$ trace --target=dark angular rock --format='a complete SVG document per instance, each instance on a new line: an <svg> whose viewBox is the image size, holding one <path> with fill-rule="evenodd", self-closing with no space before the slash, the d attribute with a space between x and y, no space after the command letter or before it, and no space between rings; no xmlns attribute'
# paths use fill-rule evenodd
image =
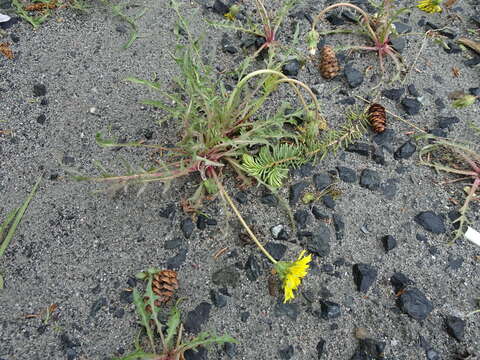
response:
<svg viewBox="0 0 480 360"><path fill-rule="evenodd" d="M181 249L180 249L178 253L174 256L168 259L167 260L167 269L169 269L178 270L184 262L185 262L188 250L185 248Z"/></svg>
<svg viewBox="0 0 480 360"><path fill-rule="evenodd" d="M440 354L435 350L431 348L430 349L426 349L426 356L427 360L441 360Z"/></svg>
<svg viewBox="0 0 480 360"><path fill-rule="evenodd" d="M374 162L380 165L385 165L386 161L385 162L385 157L383 149L383 147L375 147L372 153L372 160L374 160Z"/></svg>
<svg viewBox="0 0 480 360"><path fill-rule="evenodd" d="M229 6L226 5L223 1L219 0L215 0L215 1L212 8L214 12L218 14L223 16L229 12Z"/></svg>
<svg viewBox="0 0 480 360"><path fill-rule="evenodd" d="M466 325L465 321L460 318L453 316L448 316L445 320L446 329L448 334L460 342L464 340L465 331L465 327Z"/></svg>
<svg viewBox="0 0 480 360"><path fill-rule="evenodd" d="M358 70L354 68L351 64L347 64L344 69L344 74L346 78L347 82L351 88L355 88L359 86L363 83L364 78L362 73Z"/></svg>
<svg viewBox="0 0 480 360"><path fill-rule="evenodd" d="M446 229L444 223L443 218L431 211L420 212L415 218L415 221L420 225L426 230L436 234L445 233Z"/></svg>
<svg viewBox="0 0 480 360"><path fill-rule="evenodd" d="M303 191L308 185L308 183L304 182L299 182L290 186L290 192L289 197L290 205L295 205L299 200Z"/></svg>
<svg viewBox="0 0 480 360"><path fill-rule="evenodd" d="M346 167L340 166L338 166L337 169L339 176L340 179L345 182L350 183L355 183L357 180L357 176L355 170Z"/></svg>
<svg viewBox="0 0 480 360"><path fill-rule="evenodd" d="M243 312L241 312L240 315L240 319L242 322L246 322L250 316L250 313L247 311Z"/></svg>
<svg viewBox="0 0 480 360"><path fill-rule="evenodd" d="M325 214L322 212L321 212L319 208L315 206L312 207L312 212L315 218L318 220L326 221L330 219L329 215Z"/></svg>
<svg viewBox="0 0 480 360"><path fill-rule="evenodd" d="M284 360L288 360L292 358L294 354L294 349L292 345L290 345L287 347L279 350L279 353L280 359Z"/></svg>
<svg viewBox="0 0 480 360"><path fill-rule="evenodd" d="M120 302L125 304L129 304L133 303L133 292L131 291L124 291L120 292Z"/></svg>
<svg viewBox="0 0 480 360"><path fill-rule="evenodd" d="M433 309L433 305L425 296L421 291L415 288L405 290L399 297L398 300L398 305L401 310L406 314L415 319L420 321L426 319Z"/></svg>
<svg viewBox="0 0 480 360"><path fill-rule="evenodd" d="M420 112L422 105L417 99L413 98L404 98L401 102L401 104L403 108L408 115L416 115Z"/></svg>
<svg viewBox="0 0 480 360"><path fill-rule="evenodd" d="M278 302L277 302L274 308L274 315L277 317L287 316L289 318L295 321L296 320L298 316L300 311L299 306L297 303L284 303L280 301Z"/></svg>
<svg viewBox="0 0 480 360"><path fill-rule="evenodd" d="M405 48L407 44L407 42L405 38L403 37L395 37L390 40L391 47L392 46L397 52L402 53Z"/></svg>
<svg viewBox="0 0 480 360"><path fill-rule="evenodd" d="M435 104L438 110L440 111L444 109L445 109L446 105L445 104L441 98L437 98L435 101Z"/></svg>
<svg viewBox="0 0 480 360"><path fill-rule="evenodd" d="M417 98L420 97L420 94L416 88L414 84L411 84L407 86L408 91L410 94L412 96Z"/></svg>
<svg viewBox="0 0 480 360"><path fill-rule="evenodd" d="M382 90L382 95L387 98L394 101L398 102L402 96L404 94L405 90L404 88L400 88L396 89Z"/></svg>
<svg viewBox="0 0 480 360"><path fill-rule="evenodd" d="M215 272L212 276L212 282L216 285L220 287L236 287L239 281L240 275L236 267L232 265L230 265L219 270Z"/></svg>
<svg viewBox="0 0 480 360"><path fill-rule="evenodd" d="M382 238L383 245L386 252L390 252L389 251L394 249L397 245L397 241L396 240L393 236L389 235L387 235Z"/></svg>
<svg viewBox="0 0 480 360"><path fill-rule="evenodd" d="M278 201L277 197L272 194L266 194L262 196L260 200L263 204L275 207L278 205Z"/></svg>
<svg viewBox="0 0 480 360"><path fill-rule="evenodd" d="M227 304L227 297L221 294L217 291L213 289L211 289L210 292L210 298L212 302L216 307L221 308L226 306Z"/></svg>
<svg viewBox="0 0 480 360"><path fill-rule="evenodd" d="M209 317L211 308L211 304L206 302L202 302L193 310L188 313L184 322L184 327L187 332L191 334L196 334L200 332L203 324L207 322Z"/></svg>
<svg viewBox="0 0 480 360"><path fill-rule="evenodd" d="M377 134L373 137L374 142L378 145L381 145L387 148L387 151L390 147L391 149L391 144L394 138L395 134L394 130L392 129L387 128L383 133Z"/></svg>
<svg viewBox="0 0 480 360"><path fill-rule="evenodd" d="M279 240L288 240L289 238L289 236L286 230L286 228L285 226L280 224L280 225L273 226L270 230L271 233L274 239Z"/></svg>
<svg viewBox="0 0 480 360"><path fill-rule="evenodd" d="M224 52L228 54L235 54L239 51L238 50L233 44L232 41L228 35L229 34L224 33L221 40L221 47L223 51Z"/></svg>
<svg viewBox="0 0 480 360"><path fill-rule="evenodd" d="M297 210L294 214L294 219L298 225L300 227L304 227L308 221L309 215L308 211L304 210Z"/></svg>
<svg viewBox="0 0 480 360"><path fill-rule="evenodd" d="M283 244L273 242L269 242L265 244L265 246L266 250L271 254L274 259L278 261L282 258L286 251L287 247Z"/></svg>
<svg viewBox="0 0 480 360"><path fill-rule="evenodd" d="M43 98L40 103L40 105L44 106L48 105L49 101L48 103L48 99L44 98Z"/></svg>
<svg viewBox="0 0 480 360"><path fill-rule="evenodd" d="M107 305L107 298L103 297L101 297L93 303L90 309L90 317L94 317L98 312L101 308Z"/></svg>
<svg viewBox="0 0 480 360"><path fill-rule="evenodd" d="M321 317L324 319L328 320L337 318L341 316L341 309L339 304L330 301L322 300L320 301L321 307Z"/></svg>
<svg viewBox="0 0 480 360"><path fill-rule="evenodd" d="M246 204L248 201L247 193L243 191L242 191L235 193L235 199L236 199L238 203L242 204Z"/></svg>
<svg viewBox="0 0 480 360"><path fill-rule="evenodd" d="M380 185L380 189L385 197L389 200L393 200L394 199L398 189L397 183L398 185L398 179L392 178L393 179L389 179L384 183Z"/></svg>
<svg viewBox="0 0 480 360"><path fill-rule="evenodd" d="M181 246L182 244L182 239L178 238L174 238L176 239L166 241L164 244L164 249L168 250L175 249Z"/></svg>
<svg viewBox="0 0 480 360"><path fill-rule="evenodd" d="M36 83L38 84L34 84L33 89L33 95L36 97L44 96L47 94L47 90L45 85L44 84Z"/></svg>
<svg viewBox="0 0 480 360"><path fill-rule="evenodd" d="M312 236L308 241L306 245L307 250L319 256L324 257L328 256L330 252L330 230L328 226L323 224L320 224L314 232Z"/></svg>
<svg viewBox="0 0 480 360"><path fill-rule="evenodd" d="M447 137L448 134L447 133L444 129L436 128L435 128L431 130L430 129L429 133L435 136L440 137Z"/></svg>
<svg viewBox="0 0 480 360"><path fill-rule="evenodd" d="M458 117L454 116L452 117L439 117L438 124L438 126L442 129L449 129L455 124L460 122L460 120Z"/></svg>
<svg viewBox="0 0 480 360"><path fill-rule="evenodd" d="M397 272L392 275L390 279L390 283L392 284L395 293L398 293L406 288L411 285L412 285L416 284L410 279L402 273L398 272Z"/></svg>
<svg viewBox="0 0 480 360"><path fill-rule="evenodd" d="M66 165L73 165L75 162L75 158L71 156L65 155L64 156L62 159L62 163Z"/></svg>
<svg viewBox="0 0 480 360"><path fill-rule="evenodd" d="M343 240L344 236L345 224L342 216L338 214L334 214L333 217L333 223L336 235L337 240L339 241Z"/></svg>
<svg viewBox="0 0 480 360"><path fill-rule="evenodd" d="M183 219L180 225L182 233L183 233L184 237L188 239L192 234L195 227L194 223L193 222L190 218L187 218Z"/></svg>
<svg viewBox="0 0 480 360"><path fill-rule="evenodd" d="M325 206L330 209L335 209L336 202L335 202L334 198L330 195L326 195L322 197L322 201Z"/></svg>
<svg viewBox="0 0 480 360"><path fill-rule="evenodd" d="M380 359L378 360L384 359L384 352L386 345L385 343L370 338L360 339L359 349L358 350L366 359L371 360Z"/></svg>
<svg viewBox="0 0 480 360"><path fill-rule="evenodd" d="M380 178L378 172L368 169L364 169L361 174L360 179L360 186L364 187L370 190L377 190L380 186Z"/></svg>
<svg viewBox="0 0 480 360"><path fill-rule="evenodd" d="M401 22L394 22L393 24L398 34L403 34L408 33L412 31L412 27L411 26Z"/></svg>
<svg viewBox="0 0 480 360"><path fill-rule="evenodd" d="M175 213L175 204L173 203L171 203L166 206L166 207L159 211L159 216L163 217L164 218L171 219L174 217Z"/></svg>
<svg viewBox="0 0 480 360"><path fill-rule="evenodd" d="M468 90L471 95L475 96L480 97L480 87L475 87L477 88L469 88Z"/></svg>
<svg viewBox="0 0 480 360"><path fill-rule="evenodd" d="M38 124L42 125L46 122L46 118L45 114L40 114L37 118L37 120L36 120Z"/></svg>
<svg viewBox="0 0 480 360"><path fill-rule="evenodd" d="M353 273L354 281L357 286L357 290L366 293L371 286L374 282L377 276L377 270L370 265L361 263L353 265Z"/></svg>
<svg viewBox="0 0 480 360"><path fill-rule="evenodd" d="M185 352L184 354L185 360L208 360L208 351L205 347L201 346L199 346L194 350L190 349L186 351Z"/></svg>
<svg viewBox="0 0 480 360"><path fill-rule="evenodd" d="M448 268L452 270L458 270L462 265L464 261L463 257L459 256L460 257L454 257L456 256L449 255L448 260Z"/></svg>
<svg viewBox="0 0 480 360"><path fill-rule="evenodd" d="M206 229L206 223L207 217L205 215L201 214L199 214L197 218L197 222L196 223L197 229L202 230Z"/></svg>
<svg viewBox="0 0 480 360"><path fill-rule="evenodd" d="M228 342L223 345L223 350L228 357L228 358L233 359L237 353L237 345L234 343L230 343Z"/></svg>
<svg viewBox="0 0 480 360"><path fill-rule="evenodd" d="M363 156L369 156L369 155L371 148L369 144L361 142L357 142L350 144L345 150L348 152L356 153Z"/></svg>
<svg viewBox="0 0 480 360"><path fill-rule="evenodd" d="M245 266L245 270L247 278L251 281L256 281L261 274L261 269L256 258L252 253L248 258L246 263Z"/></svg>
<svg viewBox="0 0 480 360"><path fill-rule="evenodd" d="M297 59L293 59L286 63L282 68L282 73L287 76L292 77L294 77L298 75L300 68L300 64L298 60Z"/></svg>
<svg viewBox="0 0 480 360"><path fill-rule="evenodd" d="M336 14L335 13L331 13L324 18L331 23L331 24L336 26L341 25L342 25L346 22L343 19Z"/></svg>
<svg viewBox="0 0 480 360"><path fill-rule="evenodd" d="M322 338L320 338L319 342L318 342L316 347L317 353L317 359L320 360L322 357L324 353L326 341Z"/></svg>
<svg viewBox="0 0 480 360"><path fill-rule="evenodd" d="M416 146L412 143L409 141L407 141L396 150L394 154L394 158L397 160L410 158L415 152L416 150Z"/></svg>
<svg viewBox="0 0 480 360"><path fill-rule="evenodd" d="M328 187L328 186L332 184L331 176L327 173L318 173L320 174L315 174L313 177L313 181L315 188L317 191L321 191Z"/></svg>

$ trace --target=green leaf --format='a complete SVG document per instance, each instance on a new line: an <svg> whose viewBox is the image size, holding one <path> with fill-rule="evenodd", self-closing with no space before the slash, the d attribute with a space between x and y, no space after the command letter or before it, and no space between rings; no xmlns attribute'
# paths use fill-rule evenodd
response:
<svg viewBox="0 0 480 360"><path fill-rule="evenodd" d="M11 212L7 217L6 221L2 225L0 229L0 236L8 229L7 235L4 239L0 237L1 244L0 249L0 258L4 253L15 233L16 229L35 194L40 183L42 179L42 176L40 176L37 181L33 188L21 207L15 211Z"/></svg>
<svg viewBox="0 0 480 360"><path fill-rule="evenodd" d="M176 335L181 320L180 313L176 305L171 308L170 313L167 324L167 333L165 338L165 342L167 347L167 349L172 349L175 335Z"/></svg>
<svg viewBox="0 0 480 360"><path fill-rule="evenodd" d="M217 336L215 334L211 334L207 332L202 332L196 337L190 341L181 345L182 352L190 349L194 349L200 346L207 346L215 343L219 345L226 343L238 343L235 339L229 335Z"/></svg>
<svg viewBox="0 0 480 360"><path fill-rule="evenodd" d="M140 142L119 143L113 140L109 139L103 138L101 133L99 132L97 133L96 134L95 139L98 145L102 147L135 147L144 146L144 144Z"/></svg>
<svg viewBox="0 0 480 360"><path fill-rule="evenodd" d="M477 98L476 96L470 95L467 94L459 98L452 102L452 106L455 108L461 108L469 106L475 103L475 102Z"/></svg>
<svg viewBox="0 0 480 360"><path fill-rule="evenodd" d="M153 89L157 90L161 89L161 85L159 83L151 81L141 79L134 77L128 77L124 80L127 81L138 84L145 85Z"/></svg>
<svg viewBox="0 0 480 360"><path fill-rule="evenodd" d="M114 360L143 360L154 359L158 359L158 355L157 354L147 353L142 350L138 350L134 352L122 357L115 357L111 359Z"/></svg>
<svg viewBox="0 0 480 360"><path fill-rule="evenodd" d="M143 297L140 294L137 289L133 289L133 300L136 307L137 314L138 314L140 319L140 323L145 329L151 345L153 351L155 352L154 334L150 326L151 314L146 311L146 309Z"/></svg>

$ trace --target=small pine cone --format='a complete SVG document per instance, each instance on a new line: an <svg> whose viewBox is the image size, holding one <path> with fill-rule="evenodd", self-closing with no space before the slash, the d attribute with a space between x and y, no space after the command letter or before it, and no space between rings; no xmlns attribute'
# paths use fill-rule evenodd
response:
<svg viewBox="0 0 480 360"><path fill-rule="evenodd" d="M175 291L178 287L177 273L173 270L163 270L153 275L152 289L155 294L160 298L156 300L161 304L168 302L173 296Z"/></svg>
<svg viewBox="0 0 480 360"><path fill-rule="evenodd" d="M36 11L41 11L47 9L54 9L57 5L57 0L54 0L48 3L35 3L28 5L27 4L24 8L24 10L33 12Z"/></svg>
<svg viewBox="0 0 480 360"><path fill-rule="evenodd" d="M375 133L381 133L385 131L386 125L386 112L384 107L379 104L375 103L369 107L368 112L368 117L372 128Z"/></svg>
<svg viewBox="0 0 480 360"><path fill-rule="evenodd" d="M340 68L336 55L334 51L331 47L327 45L322 48L321 56L320 67L319 66L321 76L326 79L331 79L338 75Z"/></svg>

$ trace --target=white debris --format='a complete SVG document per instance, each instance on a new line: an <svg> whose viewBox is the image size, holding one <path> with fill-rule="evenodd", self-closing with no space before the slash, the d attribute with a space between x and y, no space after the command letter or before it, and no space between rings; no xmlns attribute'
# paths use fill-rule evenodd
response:
<svg viewBox="0 0 480 360"><path fill-rule="evenodd" d="M468 228L464 236L465 236L465 238L474 244L480 247L480 233L474 229L470 227L468 227Z"/></svg>
<svg viewBox="0 0 480 360"><path fill-rule="evenodd" d="M4 22L8 22L11 18L7 15L6 15L0 13L0 23Z"/></svg>

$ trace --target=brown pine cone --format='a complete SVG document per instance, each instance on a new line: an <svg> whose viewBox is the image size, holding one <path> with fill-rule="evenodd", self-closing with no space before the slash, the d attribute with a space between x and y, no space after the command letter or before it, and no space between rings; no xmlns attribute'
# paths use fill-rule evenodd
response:
<svg viewBox="0 0 480 360"><path fill-rule="evenodd" d="M48 3L35 3L28 5L27 4L24 8L24 10L29 11L41 11L45 9L52 9L56 8L57 4L57 0L54 0Z"/></svg>
<svg viewBox="0 0 480 360"><path fill-rule="evenodd" d="M372 128L375 133L381 133L385 131L386 125L386 112L384 107L379 104L375 103L374 103L369 107L368 112L368 117Z"/></svg>
<svg viewBox="0 0 480 360"><path fill-rule="evenodd" d="M320 65L319 68L321 76L326 79L331 79L338 75L340 68L336 55L334 51L330 46L327 45L322 48Z"/></svg>
<svg viewBox="0 0 480 360"><path fill-rule="evenodd" d="M158 301L161 303L167 303L173 296L175 291L178 287L177 273L173 270L163 270L153 275L152 289L155 294L159 297Z"/></svg>

